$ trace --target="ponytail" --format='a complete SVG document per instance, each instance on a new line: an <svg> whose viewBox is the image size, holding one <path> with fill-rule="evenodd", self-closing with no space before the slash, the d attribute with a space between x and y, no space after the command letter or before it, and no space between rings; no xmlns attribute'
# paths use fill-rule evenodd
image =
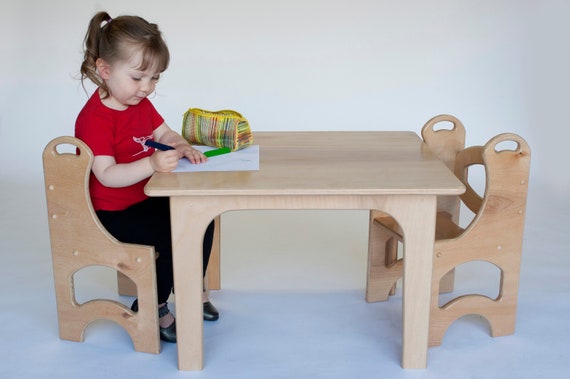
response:
<svg viewBox="0 0 570 379"><path fill-rule="evenodd" d="M98 12L91 20L89 24L88 29L84 38L84 60L81 65L81 79L82 84L86 78L90 80L107 93L106 98L108 95L108 91L106 85L97 73L96 62L100 56L99 51L99 44L103 30L111 22L111 18L107 12Z"/></svg>

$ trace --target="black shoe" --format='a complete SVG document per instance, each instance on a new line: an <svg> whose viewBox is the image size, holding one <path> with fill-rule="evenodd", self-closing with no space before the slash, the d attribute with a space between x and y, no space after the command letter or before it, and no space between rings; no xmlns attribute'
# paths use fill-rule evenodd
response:
<svg viewBox="0 0 570 379"><path fill-rule="evenodd" d="M159 326L159 331L160 339L166 342L176 343L176 329L175 320L171 325L165 328ZM164 306L158 309L159 318L164 316L170 312L166 304ZM135 299L130 309L135 312L138 312L138 299Z"/></svg>
<svg viewBox="0 0 570 379"><path fill-rule="evenodd" d="M177 342L176 337L176 323L174 320L170 326L165 328L159 327L159 331L160 339L163 341L171 343L175 343Z"/></svg>
<svg viewBox="0 0 570 379"><path fill-rule="evenodd" d="M166 342L176 343L176 325L174 320L170 326L164 328L159 326L159 331L160 339ZM166 303L165 305L158 309L159 317L160 318L170 313L170 312Z"/></svg>
<svg viewBox="0 0 570 379"><path fill-rule="evenodd" d="M214 321L218 320L219 316L219 313L212 303L208 301L208 302L203 303L203 319L206 321Z"/></svg>

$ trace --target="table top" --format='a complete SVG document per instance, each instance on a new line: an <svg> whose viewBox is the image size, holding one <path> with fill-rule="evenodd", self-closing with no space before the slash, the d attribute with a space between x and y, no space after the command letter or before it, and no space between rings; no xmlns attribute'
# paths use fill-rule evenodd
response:
<svg viewBox="0 0 570 379"><path fill-rule="evenodd" d="M196 172L154 173L145 189L148 196L212 196L255 195L379 195L412 194L454 195L464 193L465 187L445 165L437 159L416 133L401 131L341 132L318 131L314 132L254 132L254 143L260 146L260 171Z"/></svg>

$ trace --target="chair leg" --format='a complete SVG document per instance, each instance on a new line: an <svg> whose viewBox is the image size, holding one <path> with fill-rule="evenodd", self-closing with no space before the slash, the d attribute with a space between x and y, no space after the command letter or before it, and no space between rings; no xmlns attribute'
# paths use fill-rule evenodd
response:
<svg viewBox="0 0 570 379"><path fill-rule="evenodd" d="M402 260L397 259L397 253L398 241L393 234L381 227L371 225L370 228L366 294L366 302L372 302L383 301L387 300L389 296L394 294L397 280L402 277L403 267Z"/></svg>
<svg viewBox="0 0 570 379"><path fill-rule="evenodd" d="M205 279L205 287L209 290L221 290L221 276L220 272L221 258L221 217L217 216L215 220L215 227L214 234L213 243Z"/></svg>
<svg viewBox="0 0 570 379"><path fill-rule="evenodd" d="M446 314L446 311L432 311L430 315L429 347L440 346L445 335L450 325L462 316L469 314L478 314L486 319L489 324L491 337L497 337L511 335L515 332L516 310L507 310L497 304L491 300L472 295L463 298L461 302L470 302L472 303L456 314Z"/></svg>
<svg viewBox="0 0 570 379"><path fill-rule="evenodd" d="M452 300L440 307L438 303L438 291L441 292L436 282L432 282L432 296L430 310L429 346L440 346L444 336L450 325L458 319L466 315L475 314L482 316L487 320L491 329L490 333L492 337L504 336L513 334L515 330L516 313L518 292L519 271L518 270L507 277L511 280L506 280L506 274L503 270L500 286L500 296L496 299L492 299L486 296L475 294L463 295ZM446 279L442 276L441 283ZM437 270L433 275L438 275Z"/></svg>
<svg viewBox="0 0 570 379"><path fill-rule="evenodd" d="M56 272L55 275L57 311L58 319L59 333L60 339L78 342L84 342L84 331L87 325L83 318L76 316L77 310L79 306L75 300L75 295L74 290L70 291L69 288L73 288L73 278L66 278ZM71 283L68 285L68 279Z"/></svg>
<svg viewBox="0 0 570 379"><path fill-rule="evenodd" d="M59 331L60 339L81 342L85 341L85 330L91 322L101 318L111 320L122 326L130 335L135 351L156 354L160 352L160 344L158 324L158 314L156 310L156 293L154 277L154 270L148 273L144 272L137 276L140 283L145 283L147 288L142 289L144 295L138 313L132 315L130 310L123 305L113 300L95 299L83 304L78 304L75 298L73 271L58 267L64 265L56 264L54 270ZM126 275L121 275L134 285L136 295L136 285Z"/></svg>

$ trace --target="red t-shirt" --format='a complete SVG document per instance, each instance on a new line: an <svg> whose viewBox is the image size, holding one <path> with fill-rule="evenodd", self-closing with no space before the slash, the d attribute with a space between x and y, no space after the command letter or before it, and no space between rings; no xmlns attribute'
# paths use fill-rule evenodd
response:
<svg viewBox="0 0 570 379"><path fill-rule="evenodd" d="M77 117L75 128L75 136L85 142L92 149L94 156L111 156L115 158L116 163L129 163L151 155L155 150L144 144L146 140L153 139L153 131L165 122L149 100L145 98L138 105L130 106L125 110L121 111L108 108L101 102L98 91L94 92ZM90 183L90 195L95 210L122 210L147 198L143 191L148 179L126 187L116 188L107 187L100 183L91 172Z"/></svg>

